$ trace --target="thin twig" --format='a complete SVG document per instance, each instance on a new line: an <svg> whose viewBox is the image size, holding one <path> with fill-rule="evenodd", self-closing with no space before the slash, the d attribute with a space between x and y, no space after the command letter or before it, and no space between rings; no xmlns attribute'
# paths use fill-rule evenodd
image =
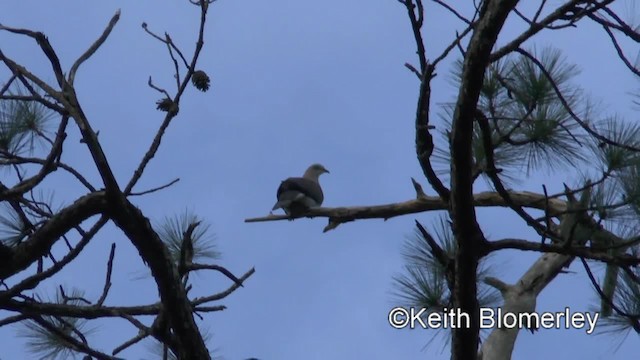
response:
<svg viewBox="0 0 640 360"><path fill-rule="evenodd" d="M123 192L126 197L132 190L141 177L148 163L154 158L162 140L164 134L169 125L176 114L172 112L168 112L158 130L151 144L127 185ZM189 83L194 72L195 68L197 62L204 43L204 32L206 20L206 11L207 7L203 2L201 14L198 38L191 62L188 67L187 72L175 96L172 100L174 104L178 104L181 97Z"/></svg>
<svg viewBox="0 0 640 360"><path fill-rule="evenodd" d="M140 196L162 190L171 186L181 180L179 179L181 178L177 178L164 185L154 188L140 192L133 192L128 195L130 196Z"/></svg>
<svg viewBox="0 0 640 360"><path fill-rule="evenodd" d="M17 77L17 76L14 72L10 78L0 90L0 98L4 96L5 92L10 88L13 82Z"/></svg>
<svg viewBox="0 0 640 360"><path fill-rule="evenodd" d="M224 291L214 295L196 298L192 300L193 307L195 307L204 303L224 299L240 287L237 282L235 283L228 288L228 289ZM251 268L250 270L246 272L243 276L239 278L239 283L244 283L254 272L255 274L255 268Z"/></svg>
<svg viewBox="0 0 640 360"><path fill-rule="evenodd" d="M584 258L580 258L580 259L591 282L593 287L595 288L599 295L605 302L609 304L614 311L620 316L628 318L637 322L640 317L640 314L629 314L621 310L603 291L599 285L592 272L587 262Z"/></svg>
<svg viewBox="0 0 640 360"><path fill-rule="evenodd" d="M431 251L434 256L438 261L444 268L448 268L452 260L446 253L438 244L435 240L417 220L414 220L416 225L422 236L428 244L431 249Z"/></svg>
<svg viewBox="0 0 640 360"><path fill-rule="evenodd" d="M171 38L168 33L165 33L166 42L168 51L171 59L174 65L176 86L176 89L179 89L180 85L180 68L178 62L175 57L173 53L172 42Z"/></svg>
<svg viewBox="0 0 640 360"><path fill-rule="evenodd" d="M542 0L533 18L532 17L532 22L536 23L539 17L542 12L547 0Z"/></svg>
<svg viewBox="0 0 640 360"><path fill-rule="evenodd" d="M472 21L468 19L462 15L455 9L443 1L439 0L431 0L434 2L440 5L446 9L459 19L466 23L468 25L472 24Z"/></svg>
<svg viewBox="0 0 640 360"><path fill-rule="evenodd" d="M228 270L222 266L210 264L199 264L193 263L195 264L187 264L186 266L189 271L206 270L212 270L217 271L223 274L228 278L232 280L238 287L243 287L243 280L239 279Z"/></svg>
<svg viewBox="0 0 640 360"><path fill-rule="evenodd" d="M629 60L624 53L615 36L608 26L602 25L603 28L610 38L615 49L619 57L630 71L636 75L640 77L640 70L633 64Z"/></svg>
<svg viewBox="0 0 640 360"><path fill-rule="evenodd" d="M105 301L112 284L111 281L111 277L113 268L113 264L115 253L116 244L112 243L108 260L107 267L106 277L104 286L102 294L98 300L97 305L101 306Z"/></svg>
<svg viewBox="0 0 640 360"><path fill-rule="evenodd" d="M223 305L218 305L220 306L202 306L196 307L195 306L194 311L203 312L211 312L222 311L227 309L227 307Z"/></svg>
<svg viewBox="0 0 640 360"><path fill-rule="evenodd" d="M148 84L148 86L159 92L163 94L168 98L170 99L171 97L168 92L164 89L156 86L156 85L153 84L151 75L150 77L149 75Z"/></svg>

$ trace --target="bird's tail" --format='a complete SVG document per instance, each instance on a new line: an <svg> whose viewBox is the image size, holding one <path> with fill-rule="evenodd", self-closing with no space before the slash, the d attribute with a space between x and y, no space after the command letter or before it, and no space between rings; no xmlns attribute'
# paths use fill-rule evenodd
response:
<svg viewBox="0 0 640 360"><path fill-rule="evenodd" d="M280 208L284 208L290 205L291 201L287 200L284 200L276 202L272 209L272 211L277 209Z"/></svg>

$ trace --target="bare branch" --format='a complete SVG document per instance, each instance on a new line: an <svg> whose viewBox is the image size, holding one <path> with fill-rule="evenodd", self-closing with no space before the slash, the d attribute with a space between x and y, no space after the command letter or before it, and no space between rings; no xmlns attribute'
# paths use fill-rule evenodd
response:
<svg viewBox="0 0 640 360"><path fill-rule="evenodd" d="M416 198L422 198L426 197L426 195L420 183L419 183L413 178L411 178L412 182L413 185L416 192Z"/></svg>
<svg viewBox="0 0 640 360"><path fill-rule="evenodd" d="M446 201L448 201L449 191L437 176L431 164L430 159L434 147L432 135L430 133L429 117L430 95L431 93L430 82L434 75L435 66L429 64L426 58L426 53L423 39L421 34L422 22L424 15L424 11L421 0L417 0L417 7L412 0L399 1L406 7L412 28L420 64L420 71L413 71L418 74L421 82L415 121L416 139L416 154L424 174L427 179L436 192ZM324 230L327 231L333 229L339 225L339 223L330 223Z"/></svg>
<svg viewBox="0 0 640 360"><path fill-rule="evenodd" d="M440 5L446 9L459 19L466 23L466 24L471 25L472 23L473 22L462 15L455 9L443 1L439 0L431 0L434 2Z"/></svg>
<svg viewBox="0 0 640 360"><path fill-rule="evenodd" d="M511 53L520 47L523 43L554 22L560 19L569 11L575 8L575 6L584 1L582 0L570 0L565 3L547 16L539 22L534 23L525 31L513 40L491 54L489 61L494 62ZM590 12L594 12L603 7L613 2L615 0L605 0L597 6L590 10Z"/></svg>
<svg viewBox="0 0 640 360"><path fill-rule="evenodd" d="M5 318L1 320L0 321L0 327L23 321L29 318L25 315L19 314L21 315L16 315Z"/></svg>
<svg viewBox="0 0 640 360"><path fill-rule="evenodd" d="M124 192L125 196L130 194L133 188L139 180L149 162L154 158L162 140L164 134L169 125L176 114L169 111L156 134L151 144L129 182L125 188ZM174 104L178 104L182 95L184 92L190 81L204 43L204 31L206 20L206 12L207 6L203 4L201 14L198 38L191 62L188 67L187 72L175 96L172 100Z"/></svg>
<svg viewBox="0 0 640 360"><path fill-rule="evenodd" d="M615 49L619 57L630 71L636 75L640 77L640 71L635 65L631 63L624 53L612 31L611 31L609 27L603 24L602 26L605 31L610 38Z"/></svg>
<svg viewBox="0 0 640 360"><path fill-rule="evenodd" d="M218 265L208 264L198 264L194 263L186 266L189 271L206 270L212 270L217 271L223 274L228 278L232 280L238 287L243 287L242 281L234 275L230 271L223 267Z"/></svg>
<svg viewBox="0 0 640 360"><path fill-rule="evenodd" d="M194 311L201 312L213 312L226 310L226 306L222 305L218 305L220 306L202 306L196 307L195 306Z"/></svg>
<svg viewBox="0 0 640 360"><path fill-rule="evenodd" d="M251 268L251 269L244 274L244 275L239 278L239 281L230 286L228 289L220 293L209 296L201 297L193 299L192 302L193 306L196 307L199 305L209 302L224 299L240 287L239 283L243 283L255 272L255 268Z"/></svg>
<svg viewBox="0 0 640 360"><path fill-rule="evenodd" d="M536 23L538 19L544 8L546 4L547 0L542 0L533 18L532 17L532 22Z"/></svg>
<svg viewBox="0 0 640 360"><path fill-rule="evenodd" d="M140 192L133 192L128 195L130 196L140 196L159 191L169 187L180 181L180 178L177 178L164 185L154 188Z"/></svg>
<svg viewBox="0 0 640 360"><path fill-rule="evenodd" d="M148 86L157 91L163 94L164 94L167 99L170 99L171 97L168 92L164 89L157 86L153 84L152 77L150 76L148 80Z"/></svg>
<svg viewBox="0 0 640 360"><path fill-rule="evenodd" d="M113 267L113 260L114 260L116 244L112 243L109 257L107 265L107 269L105 282L102 294L97 302L97 305L101 306L105 301L112 284L111 282L111 278Z"/></svg>
<svg viewBox="0 0 640 360"><path fill-rule="evenodd" d="M13 83L13 82L17 77L18 76L14 73L6 83L4 84L2 88L0 88L0 98L4 98L4 95L6 91L10 88Z"/></svg>
<svg viewBox="0 0 640 360"><path fill-rule="evenodd" d="M434 70L438 63L445 59L452 50L457 46L459 46L462 40L466 35L470 33L473 28L473 24L467 27L463 32L459 34L456 31L456 37L450 44L447 48L444 49L440 56L437 57L431 64Z"/></svg>
<svg viewBox="0 0 640 360"><path fill-rule="evenodd" d="M0 30L4 30L13 33L27 36L35 40L51 64L54 74L60 87L64 88L66 83L58 56L57 55L49 42L47 37L41 32L37 32L25 29L12 28L0 25ZM6 58L2 60L6 62Z"/></svg>
<svg viewBox="0 0 640 360"><path fill-rule="evenodd" d="M427 242L430 248L433 255L444 268L449 268L452 260L444 251L433 238L416 219L415 221L416 225L420 232L422 236Z"/></svg>
<svg viewBox="0 0 640 360"><path fill-rule="evenodd" d="M286 215L270 215L262 217L244 219L248 223L257 222L291 220L298 218L304 218L325 217L342 223L364 219L382 219L386 220L398 216L438 210L447 211L448 205L438 196L427 196L423 198L410 200L402 202L379 205L327 208L322 207L310 209L307 213L296 217L290 217ZM524 191L509 191L512 201L519 206L543 210L547 201L543 195L536 193ZM496 192L481 192L474 195L473 205L481 207L509 207L503 198ZM556 216L566 210L566 201L550 198L548 202L551 216Z"/></svg>
<svg viewBox="0 0 640 360"><path fill-rule="evenodd" d="M587 262L584 258L580 258L580 259L593 287L595 288L601 298L619 315L630 319L636 322L637 326L640 326L638 319L640 319L640 314L629 314L623 311L605 294L595 278Z"/></svg>
<svg viewBox="0 0 640 360"><path fill-rule="evenodd" d="M90 58L104 43L110 34L120 17L121 12L119 8L109 22L107 26L100 37L77 59L72 66L69 72L68 79L69 84L73 86L74 82L76 73L79 67L82 63Z"/></svg>
<svg viewBox="0 0 640 360"><path fill-rule="evenodd" d="M603 11L612 18L613 18L616 23L613 23L601 17L594 14L589 16L593 20L600 24L613 28L621 32L625 35L631 39L636 42L640 42L640 32L637 31L624 21L614 12L607 7L603 7Z"/></svg>
<svg viewBox="0 0 640 360"><path fill-rule="evenodd" d="M533 251L566 255L600 261L605 263L623 266L636 266L640 263L640 259L631 255L625 254L611 255L605 252L595 251L591 248L584 246L572 246L568 247L563 245L551 244L544 244L517 239L503 239L489 242L490 251L494 251L506 249L515 249L527 251Z"/></svg>

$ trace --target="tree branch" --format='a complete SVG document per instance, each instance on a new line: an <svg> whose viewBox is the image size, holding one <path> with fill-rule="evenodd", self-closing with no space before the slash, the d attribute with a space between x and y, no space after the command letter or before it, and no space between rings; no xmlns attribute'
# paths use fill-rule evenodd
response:
<svg viewBox="0 0 640 360"><path fill-rule="evenodd" d="M560 254L600 261L605 263L623 266L638 266L640 263L640 258L626 254L613 255L584 246L572 246L568 247L561 244L544 244L518 239L503 239L489 242L490 251L494 251L508 249L515 249L527 251L533 251Z"/></svg>
<svg viewBox="0 0 640 360"><path fill-rule="evenodd" d="M48 254L52 246L60 237L83 221L101 212L106 210L107 205L104 192L101 191L88 194L78 199L72 204L56 213L52 218L39 228L25 241L14 248L11 258L7 259L0 264L0 279L4 280L25 269L38 259Z"/></svg>
<svg viewBox="0 0 640 360"><path fill-rule="evenodd" d="M344 223L357 220L370 219L380 219L387 220L391 218L404 215L413 214L429 211L448 210L448 205L438 196L427 196L402 202L379 205L327 208L323 207L310 209L307 213L298 216L290 217L286 215L269 215L262 217L248 218L243 220L247 223L289 220L300 218L312 218L319 217L328 218L330 223ZM547 206L550 216L558 216L567 210L566 202L555 198L548 199L542 194L525 191L509 191L510 197L514 204L523 207L544 210ZM481 192L473 196L473 205L479 207L508 207L507 202L496 192Z"/></svg>
<svg viewBox="0 0 640 360"><path fill-rule="evenodd" d="M110 34L120 17L120 10L119 8L109 22L102 35L77 59L71 67L68 77L69 81L68 80L69 84L73 85L74 83L76 73L79 67L82 63L90 58L102 45L106 40Z"/></svg>
<svg viewBox="0 0 640 360"><path fill-rule="evenodd" d="M497 61L503 57L513 52L518 48L526 41L548 26L555 21L559 20L568 12L584 1L585 0L571 0L560 6L555 10L539 22L534 23L525 31L513 40L491 54L490 59L491 63ZM606 0L601 3L599 3L597 7L590 11L593 12L613 2L615 0Z"/></svg>

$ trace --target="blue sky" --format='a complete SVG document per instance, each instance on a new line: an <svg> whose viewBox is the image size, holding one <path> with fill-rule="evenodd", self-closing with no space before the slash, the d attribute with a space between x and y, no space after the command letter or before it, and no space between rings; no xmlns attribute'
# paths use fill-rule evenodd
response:
<svg viewBox="0 0 640 360"><path fill-rule="evenodd" d="M266 360L313 359L447 359L449 354L439 338L424 349L434 331L392 329L387 323L387 312L396 305L391 278L402 270L401 245L413 231L414 218L427 225L437 220L436 212L390 219L350 222L324 234L325 219L245 224L244 218L266 215L273 205L278 184L283 178L300 175L310 163L321 162L332 172L320 178L325 192L325 206L375 205L407 200L415 197L410 178L417 178L431 195L415 157L413 123L419 82L402 64L417 61L406 9L395 0L301 2L297 1L217 1L211 8L200 65L212 78L212 89L203 94L190 87L158 153L136 189L143 190L180 178L180 182L167 190L134 200L155 222L189 208L212 224L223 265L238 275L255 266L256 272L242 288L220 303L229 309L206 316L200 324L212 334L211 346L227 360L255 357ZM106 44L79 71L76 82L80 99L121 185L127 181L146 150L164 114L154 109L159 95L145 84L150 75L158 86L173 89L172 66L165 47L145 34L139 25L144 21L157 33L167 32L189 54L195 42L199 10L184 1L3 1L0 24L45 31L66 69L95 40L118 7L122 17ZM585 22L576 29L544 34L526 45L554 46L582 70L578 83L597 101L603 114L633 115L629 93L639 85L619 61L602 30ZM78 260L53 281L46 282L44 289L51 295L58 283L85 289L88 297L100 297L110 243L117 243L113 286L107 304L140 304L156 301L157 290L141 261L136 251L113 225L108 225ZM631 334L614 355L615 338L585 334L583 330L544 330L532 335L522 331L517 341L513 359L559 358L563 356L586 359L629 359L639 337ZM538 311L585 310L596 300L581 266L574 262L568 274L560 275L538 298ZM424 33L428 58L436 57L463 26L441 8L428 3ZM0 32L0 48L47 81L55 79L34 42ZM535 236L508 209L478 211L482 228L490 238ZM96 347L109 351L138 332L122 320L105 320L91 338ZM494 257L502 281L514 282L537 259L537 254L506 251ZM97 184L99 179L76 129L71 129L63 157ZM450 101L458 93L448 79L452 61L444 61L433 84L432 117L436 119L439 104ZM84 191L70 178L56 175L45 183L59 204L68 204ZM544 173L530 177L519 189L538 191L545 182L550 192L561 189L562 181L571 182L570 174ZM0 329L4 359L29 359L21 339L6 341L16 335L16 327ZM195 276L196 294L220 292L231 284L216 273ZM503 43L518 35L524 25L511 19L498 41ZM121 354L128 359L154 358L143 345Z"/></svg>

